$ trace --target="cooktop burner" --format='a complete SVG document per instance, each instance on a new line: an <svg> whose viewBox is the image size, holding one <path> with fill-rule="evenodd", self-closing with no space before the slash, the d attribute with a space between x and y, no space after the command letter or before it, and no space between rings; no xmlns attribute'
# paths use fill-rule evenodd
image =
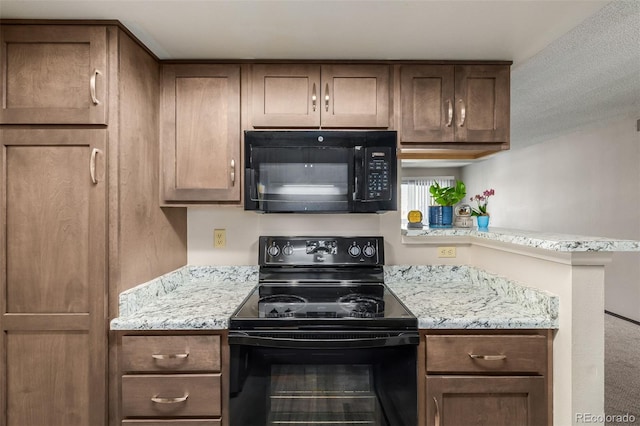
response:
<svg viewBox="0 0 640 426"><path fill-rule="evenodd" d="M316 288L314 294L321 290L324 294L329 294L329 298L313 295L309 298L288 294L276 294L258 297L258 318L284 318L288 317L307 318L336 318L343 317L366 318L380 317L384 316L384 301L382 296L385 289L380 286L380 296L357 293L349 293L333 299L332 295L339 294L346 290L327 287L320 289ZM304 295L304 289L297 289Z"/></svg>
<svg viewBox="0 0 640 426"><path fill-rule="evenodd" d="M377 297L364 295L356 293L344 296L338 299L338 303L341 308L347 312L349 317L364 318L379 317L384 316L384 300Z"/></svg>

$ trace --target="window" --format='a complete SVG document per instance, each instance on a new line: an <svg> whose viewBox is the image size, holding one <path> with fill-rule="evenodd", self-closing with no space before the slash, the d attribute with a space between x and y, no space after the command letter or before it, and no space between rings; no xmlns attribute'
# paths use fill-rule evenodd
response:
<svg viewBox="0 0 640 426"><path fill-rule="evenodd" d="M407 215L410 210L420 210L423 214L423 222L426 226L427 222L428 206L432 204L432 198L429 193L429 187L436 182L441 186L451 186L455 185L455 178L452 176L432 176L430 177L403 177L401 184L401 212L402 226L405 227L407 223Z"/></svg>

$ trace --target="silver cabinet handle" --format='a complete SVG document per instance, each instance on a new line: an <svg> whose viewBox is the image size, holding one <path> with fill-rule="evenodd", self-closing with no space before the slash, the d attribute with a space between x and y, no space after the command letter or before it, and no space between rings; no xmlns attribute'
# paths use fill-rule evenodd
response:
<svg viewBox="0 0 640 426"><path fill-rule="evenodd" d="M447 109L448 115L447 121L446 123L446 127L451 127L453 119L453 104L451 100L452 99L447 99L448 107L448 111Z"/></svg>
<svg viewBox="0 0 640 426"><path fill-rule="evenodd" d="M95 148L92 150L90 162L90 172L91 180L93 184L97 184L98 182L96 175L96 158L98 153L102 154L102 150Z"/></svg>
<svg viewBox="0 0 640 426"><path fill-rule="evenodd" d="M325 103L325 109L327 113L329 110L329 102L330 98L329 93L329 87L328 82L325 87L325 99L324 97Z"/></svg>
<svg viewBox="0 0 640 426"><path fill-rule="evenodd" d="M230 176L232 185L235 185L235 161L233 158L230 163L230 169L231 167Z"/></svg>
<svg viewBox="0 0 640 426"><path fill-rule="evenodd" d="M433 397L433 400L435 404L435 413L434 420L435 426L440 426L440 419L439 406L438 401L436 397Z"/></svg>
<svg viewBox="0 0 640 426"><path fill-rule="evenodd" d="M463 99L459 99L459 101L458 101L461 105L461 115L460 120L459 127L463 127L465 123L466 119L466 107Z"/></svg>
<svg viewBox="0 0 640 426"><path fill-rule="evenodd" d="M312 103L312 108L313 112L315 112L317 108L317 100L316 89L316 85L317 84L313 83L312 92L312 97L311 95Z"/></svg>
<svg viewBox="0 0 640 426"><path fill-rule="evenodd" d="M480 355L469 353L470 358L474 359L478 359L490 361L495 361L504 360L508 357L505 355Z"/></svg>
<svg viewBox="0 0 640 426"><path fill-rule="evenodd" d="M190 353L180 353L176 354L152 354L152 358L160 360L171 359L184 359L188 357Z"/></svg>
<svg viewBox="0 0 640 426"><path fill-rule="evenodd" d="M184 402L187 400L189 395L185 394L184 396L180 397L163 397L155 396L151 398L151 401L155 403L164 404L173 404L177 403Z"/></svg>
<svg viewBox="0 0 640 426"><path fill-rule="evenodd" d="M94 105L99 105L100 103L96 96L96 81L97 75L102 75L101 71L97 69L95 69L90 79L90 93L92 101Z"/></svg>

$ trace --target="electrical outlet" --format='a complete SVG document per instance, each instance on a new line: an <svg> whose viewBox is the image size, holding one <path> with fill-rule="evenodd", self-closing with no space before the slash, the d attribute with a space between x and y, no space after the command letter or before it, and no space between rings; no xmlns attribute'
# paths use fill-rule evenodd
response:
<svg viewBox="0 0 640 426"><path fill-rule="evenodd" d="M456 256L456 247L438 247L438 257L441 258L455 258Z"/></svg>
<svg viewBox="0 0 640 426"><path fill-rule="evenodd" d="M214 229L214 248L224 248L226 245L226 230L224 229Z"/></svg>

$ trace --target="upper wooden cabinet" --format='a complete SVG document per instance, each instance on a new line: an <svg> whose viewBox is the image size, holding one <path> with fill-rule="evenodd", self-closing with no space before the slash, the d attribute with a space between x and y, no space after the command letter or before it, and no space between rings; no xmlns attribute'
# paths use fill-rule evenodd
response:
<svg viewBox="0 0 640 426"><path fill-rule="evenodd" d="M161 126L161 198L165 204L209 202L240 202L240 148L241 144L240 127L240 65L188 65L165 65L162 75Z"/></svg>
<svg viewBox="0 0 640 426"><path fill-rule="evenodd" d="M389 65L336 64L332 65L302 64L258 64L253 66L251 97L252 110L251 125L255 128L385 128L389 127Z"/></svg>
<svg viewBox="0 0 640 426"><path fill-rule="evenodd" d="M453 142L476 143L508 143L510 123L510 70L508 65L404 65L400 69L401 119L401 142L409 147L413 144L448 143Z"/></svg>
<svg viewBox="0 0 640 426"><path fill-rule="evenodd" d="M104 26L12 25L2 25L0 29L0 96L2 100L0 110L0 124L107 124L107 31Z"/></svg>

